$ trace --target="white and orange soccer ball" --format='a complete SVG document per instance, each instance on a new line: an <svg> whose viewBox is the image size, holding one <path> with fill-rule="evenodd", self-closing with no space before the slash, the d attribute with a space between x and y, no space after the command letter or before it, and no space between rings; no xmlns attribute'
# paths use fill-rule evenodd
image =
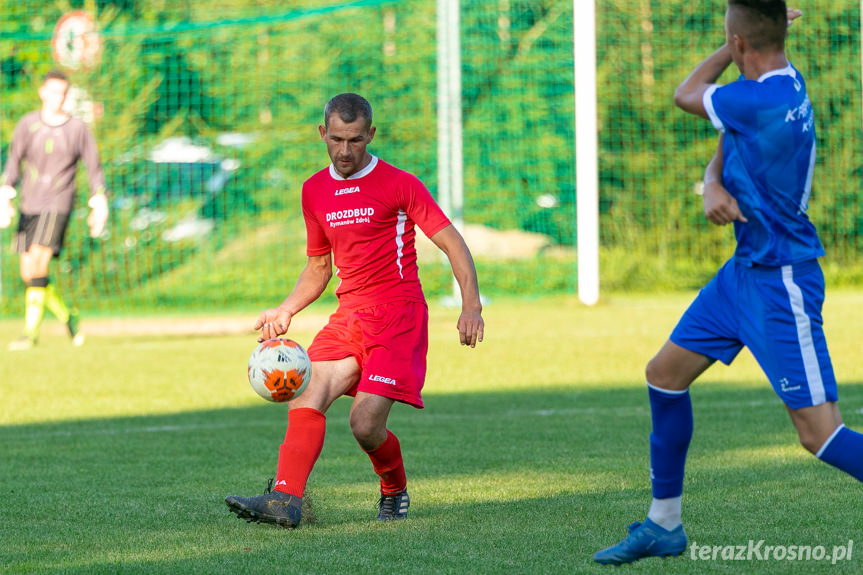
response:
<svg viewBox="0 0 863 575"><path fill-rule="evenodd" d="M299 396L306 388L311 378L311 363L308 355L304 348L296 342L286 338L276 338L267 340L259 344L250 356L248 364L248 379L253 389L264 399L274 402L286 402Z"/></svg>

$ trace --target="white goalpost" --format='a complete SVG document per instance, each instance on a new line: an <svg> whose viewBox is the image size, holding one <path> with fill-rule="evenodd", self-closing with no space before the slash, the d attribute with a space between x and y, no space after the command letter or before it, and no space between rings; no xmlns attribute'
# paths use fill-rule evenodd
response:
<svg viewBox="0 0 863 575"><path fill-rule="evenodd" d="M438 203L459 231L464 233L463 206L463 154L461 81L460 0L437 0L437 89L438 181ZM461 296L457 281L453 278L453 302L461 302Z"/></svg>
<svg viewBox="0 0 863 575"><path fill-rule="evenodd" d="M599 300L599 236L597 128L596 49L595 0L573 0L573 9L575 101L575 123L576 201L578 289L579 299L587 305L593 305Z"/></svg>
<svg viewBox="0 0 863 575"><path fill-rule="evenodd" d="M589 306L595 304L599 297L599 237L596 97L595 0L573 0L575 81L576 142L577 236L578 294L581 301ZM461 76L459 0L437 0L437 70L438 202L459 230L463 229L463 168L461 90ZM457 284L453 281L453 296L457 302L460 296Z"/></svg>

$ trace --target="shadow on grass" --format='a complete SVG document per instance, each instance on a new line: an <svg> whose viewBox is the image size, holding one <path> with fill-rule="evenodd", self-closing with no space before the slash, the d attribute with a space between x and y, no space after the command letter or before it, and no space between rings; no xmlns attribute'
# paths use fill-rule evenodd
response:
<svg viewBox="0 0 863 575"><path fill-rule="evenodd" d="M389 421L402 442L413 502L410 520L398 525L375 524L376 481L367 458L356 445L347 426L348 399L338 400L329 413L327 442L309 483L318 522L293 532L241 522L229 514L222 500L228 494L250 495L262 492L274 469L286 419L286 407L266 404L249 408L0 427L3 465L0 469L0 490L6 502L0 530L0 558L12 572L264 573L273 571L312 573L552 573L592 571L591 554L623 537L627 523L642 519L649 501L648 458L649 409L644 389L616 388L603 390L554 390L500 393L428 394L423 412L397 405ZM859 484L802 452L784 409L769 389L722 385L698 387L694 395L696 434L691 448L685 500L690 537L713 544L731 544L764 538L779 544L832 544L861 530ZM863 383L842 385L847 405L863 401ZM661 563L670 573L692 571L688 558ZM849 427L861 429L863 418L853 409L844 415ZM735 564L698 564L699 571L726 570Z"/></svg>

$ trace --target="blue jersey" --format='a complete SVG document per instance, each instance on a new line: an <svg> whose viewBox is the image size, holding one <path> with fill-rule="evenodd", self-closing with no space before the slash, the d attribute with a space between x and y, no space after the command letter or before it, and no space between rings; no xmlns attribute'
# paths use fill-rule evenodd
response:
<svg viewBox="0 0 863 575"><path fill-rule="evenodd" d="M790 64L785 68L768 72L756 81L743 79L725 86L713 85L704 93L703 104L715 128L723 132L723 185L736 200L748 222L734 222L737 245L734 259L745 265L783 266L817 258L825 254L815 228L806 214L816 156L814 118L804 80L799 72Z"/></svg>

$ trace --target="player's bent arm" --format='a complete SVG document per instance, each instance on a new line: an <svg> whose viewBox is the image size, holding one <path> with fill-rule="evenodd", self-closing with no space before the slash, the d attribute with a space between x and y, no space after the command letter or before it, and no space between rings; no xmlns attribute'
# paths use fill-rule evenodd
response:
<svg viewBox="0 0 863 575"><path fill-rule="evenodd" d="M278 307L269 309L261 313L253 329L262 331L258 341L274 338L287 332L293 316L318 298L324 291L332 275L332 257L331 252L324 255L316 256L309 256L307 264L301 272L293 290Z"/></svg>
<svg viewBox="0 0 863 575"><path fill-rule="evenodd" d="M730 48L725 44L699 64L678 87L674 94L674 104L686 112L705 118L709 117L703 103L704 94L716 81L732 61Z"/></svg>
<svg viewBox="0 0 863 575"><path fill-rule="evenodd" d="M703 182L705 187L718 182L721 186L722 180L723 159L722 154L724 138L724 134L720 132L717 147L715 154L711 159L705 171Z"/></svg>
<svg viewBox="0 0 863 575"><path fill-rule="evenodd" d="M484 338L484 322L481 315L482 309L475 266L469 250L463 238L456 228L451 224L436 233L430 238L435 245L445 253L449 260L454 275L459 285L462 298L462 310L458 323L458 327L461 344L473 347Z"/></svg>
<svg viewBox="0 0 863 575"><path fill-rule="evenodd" d="M4 171L0 177L0 184L10 187L15 186L18 182L21 176L21 163L25 153L27 136L30 131L30 127L25 121L19 121L15 127L10 145L8 149Z"/></svg>
<svg viewBox="0 0 863 575"><path fill-rule="evenodd" d="M435 245L445 253L449 260L455 277L460 287L464 309L480 312L482 308L479 295L478 282L474 263L469 250L462 236L454 226L451 224L436 233L430 238Z"/></svg>
<svg viewBox="0 0 863 575"><path fill-rule="evenodd" d="M705 217L711 222L718 225L725 225L734 221L746 222L748 220L743 215L736 200L724 187L722 178L723 162L722 150L724 136L720 134L717 151L706 168L703 183L703 205Z"/></svg>
<svg viewBox="0 0 863 575"><path fill-rule="evenodd" d="M301 273L294 288L291 293L279 307L292 315L296 314L318 298L324 291L332 276L332 254L330 252L324 255L316 256L310 256L305 267Z"/></svg>

